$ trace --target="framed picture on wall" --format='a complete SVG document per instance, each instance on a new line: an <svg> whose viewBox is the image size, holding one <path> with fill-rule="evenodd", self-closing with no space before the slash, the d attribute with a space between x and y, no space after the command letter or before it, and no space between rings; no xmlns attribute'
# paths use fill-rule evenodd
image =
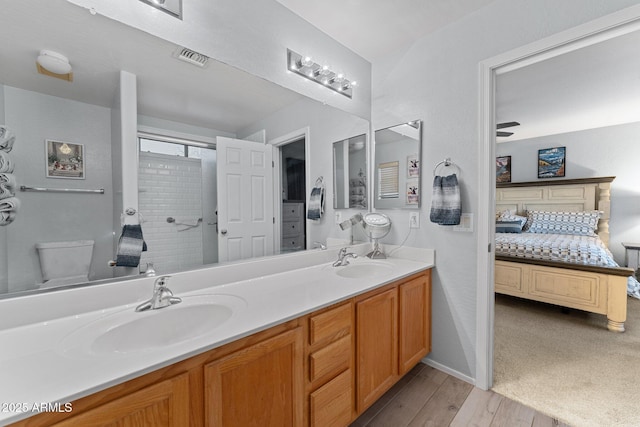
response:
<svg viewBox="0 0 640 427"><path fill-rule="evenodd" d="M419 162L417 154L407 156L407 177L410 178L414 178L419 177Z"/></svg>
<svg viewBox="0 0 640 427"><path fill-rule="evenodd" d="M47 162L46 169L46 178L53 178L80 179L85 179L84 152L84 145L54 140L46 140L45 145Z"/></svg>
<svg viewBox="0 0 640 427"><path fill-rule="evenodd" d="M406 204L411 205L418 205L419 201L419 182L416 178L416 180L411 180L407 182L406 189Z"/></svg>
<svg viewBox="0 0 640 427"><path fill-rule="evenodd" d="M565 175L566 147L553 147L555 148L550 148L538 150L538 178L547 178L564 177Z"/></svg>
<svg viewBox="0 0 640 427"><path fill-rule="evenodd" d="M501 156L496 158L496 183L507 183L511 182L511 156Z"/></svg>

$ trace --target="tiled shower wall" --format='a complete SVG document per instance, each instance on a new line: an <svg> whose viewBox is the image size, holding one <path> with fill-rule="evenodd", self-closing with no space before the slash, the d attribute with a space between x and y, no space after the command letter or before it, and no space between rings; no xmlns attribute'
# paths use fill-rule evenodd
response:
<svg viewBox="0 0 640 427"><path fill-rule="evenodd" d="M141 152L139 162L139 209L144 221L142 225L143 234L148 250L142 254L140 265L143 270L147 262L153 262L156 273L168 273L196 267L203 265L202 221L192 228L166 222L169 217L191 221L202 217L202 168L200 159L195 159L152 153Z"/></svg>

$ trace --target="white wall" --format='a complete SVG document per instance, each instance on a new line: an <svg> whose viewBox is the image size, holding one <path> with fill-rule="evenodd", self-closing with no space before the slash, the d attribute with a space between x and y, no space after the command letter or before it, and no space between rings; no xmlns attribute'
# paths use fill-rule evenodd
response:
<svg viewBox="0 0 640 427"><path fill-rule="evenodd" d="M138 28L159 37L189 48L320 101L368 119L371 113L371 64L334 40L274 0L251 0L183 1L183 20L178 20L139 1L123 0L68 0L72 3L88 8L92 8L98 13ZM331 64L332 68L359 82L352 99L333 92L320 85L287 71L286 66L287 47L301 54L311 55L317 61Z"/></svg>
<svg viewBox="0 0 640 427"><path fill-rule="evenodd" d="M566 179L607 176L616 176L612 184L611 197L610 248L617 262L623 266L625 254L622 242L640 242L640 202L640 192L638 184L640 180L640 169L637 165L637 159L640 159L640 145L637 140L640 133L640 123L627 124L522 140L497 144L496 156L510 155L512 163L512 182L537 181L537 158L539 149L566 146Z"/></svg>
<svg viewBox="0 0 640 427"><path fill-rule="evenodd" d="M111 109L5 86L5 112L7 125L13 128L19 137L11 153L16 161L16 175L19 185L53 188L105 189L105 194L79 194L20 192L21 208L18 216L6 233L9 247L9 274L10 292L34 288L35 284L42 281L38 257L34 244L40 242L75 240L95 240L90 279L112 277L107 262L113 257L112 246L112 207L113 201L111 159ZM45 139L53 139L78 144L84 144L84 155L86 178L82 180L46 178L45 174L46 160Z"/></svg>
<svg viewBox="0 0 640 427"><path fill-rule="evenodd" d="M429 357L431 361L471 379L475 378L476 348L476 255L477 239L475 233L461 233L427 222L431 199L432 171L435 164L449 156L459 166L463 212L473 212L477 209L478 185L478 102L479 62L486 59L639 2L631 0L565 0L561 2L554 0L497 0L482 9L430 35L418 40L406 51L397 52L373 66L373 100L372 119L374 130L417 119L424 120L423 135L421 228L408 239L406 244L436 249L436 267L433 277L433 351ZM406 234L408 216L407 212L385 211L393 218L394 228L385 241L398 244Z"/></svg>

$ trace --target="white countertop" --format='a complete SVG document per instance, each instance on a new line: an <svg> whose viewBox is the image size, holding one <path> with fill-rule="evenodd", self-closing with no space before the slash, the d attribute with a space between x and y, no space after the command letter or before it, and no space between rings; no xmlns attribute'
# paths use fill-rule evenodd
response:
<svg viewBox="0 0 640 427"><path fill-rule="evenodd" d="M337 249L312 251L224 265L173 274L168 285L175 295L186 299L197 294L231 295L242 302L229 321L198 337L149 351L145 350L123 354L95 354L68 347L69 335L91 322L104 321L105 317L121 311L133 310L138 304L150 298L155 278L143 278L15 298L0 301L0 426L34 415L30 408L43 403L67 403L270 327L301 316L435 265L433 250L402 247L393 253L391 245L387 250L394 255L385 261L392 269L374 278L343 278L331 264L336 258ZM363 255L370 245L353 246L354 251ZM367 261L360 257L352 261L353 265ZM179 305L162 309L171 310Z"/></svg>

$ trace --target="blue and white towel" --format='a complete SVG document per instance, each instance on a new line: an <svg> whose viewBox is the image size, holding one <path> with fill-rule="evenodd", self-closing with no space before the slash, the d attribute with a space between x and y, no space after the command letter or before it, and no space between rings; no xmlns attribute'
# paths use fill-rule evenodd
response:
<svg viewBox="0 0 640 427"><path fill-rule="evenodd" d="M20 206L20 200L15 197L11 197L0 200L0 226L5 226L11 223L15 219L16 213Z"/></svg>
<svg viewBox="0 0 640 427"><path fill-rule="evenodd" d="M307 218L311 220L319 221L324 213L324 207L325 189L323 183L318 183L311 191L307 213Z"/></svg>
<svg viewBox="0 0 640 427"><path fill-rule="evenodd" d="M441 225L457 225L460 223L461 211L461 205L460 190L456 174L453 174L445 177L439 176L434 176L433 187L432 202L430 216L430 221Z"/></svg>
<svg viewBox="0 0 640 427"><path fill-rule="evenodd" d="M12 131L5 126L0 124L0 150L7 152L9 152L12 150L15 140L15 136Z"/></svg>
<svg viewBox="0 0 640 427"><path fill-rule="evenodd" d="M136 224L131 225L124 225L118 243L115 266L128 267L137 267L140 261L141 253L147 250L146 243L144 242L141 225Z"/></svg>

